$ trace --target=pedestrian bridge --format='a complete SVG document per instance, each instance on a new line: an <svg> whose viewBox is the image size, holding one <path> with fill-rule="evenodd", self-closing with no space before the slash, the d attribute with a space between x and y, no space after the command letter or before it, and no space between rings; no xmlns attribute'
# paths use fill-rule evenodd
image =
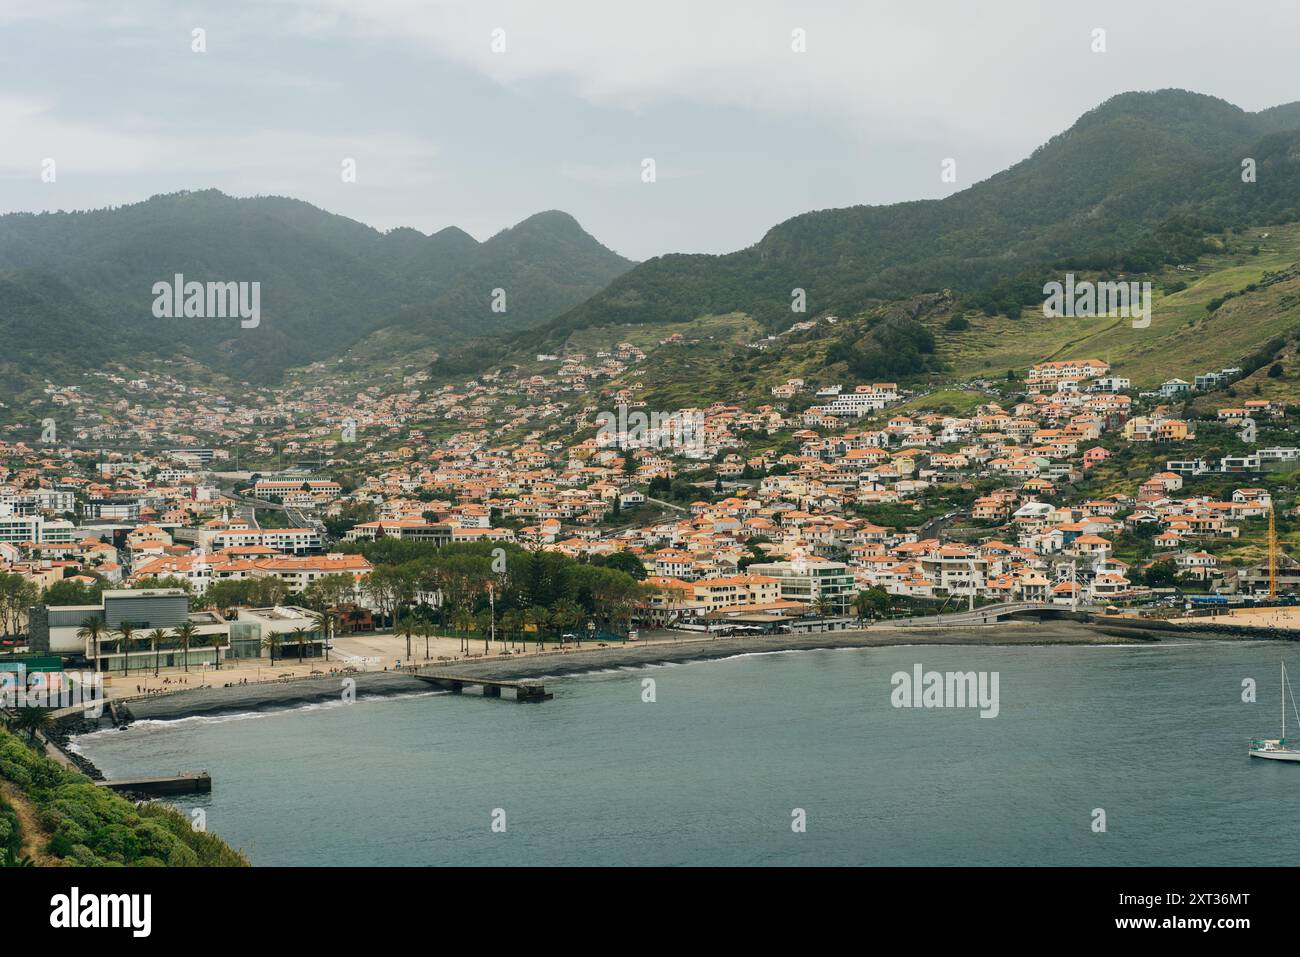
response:
<svg viewBox="0 0 1300 957"><path fill-rule="evenodd" d="M1078 608L1044 602L1005 602L980 607L970 610L935 616L918 616L887 622L893 626L909 627L962 626L990 624L1011 620L1065 620L1088 621L1098 609L1094 606L1080 604Z"/></svg>

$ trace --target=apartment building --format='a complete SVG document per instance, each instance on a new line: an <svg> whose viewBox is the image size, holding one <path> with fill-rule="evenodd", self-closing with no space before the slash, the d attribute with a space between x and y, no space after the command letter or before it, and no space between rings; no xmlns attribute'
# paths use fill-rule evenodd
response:
<svg viewBox="0 0 1300 957"><path fill-rule="evenodd" d="M221 531L212 536L213 549L219 551L227 549L263 545L284 553L297 555L318 552L324 546L320 534L317 530L309 528L293 528L291 529L250 529Z"/></svg>
<svg viewBox="0 0 1300 957"><path fill-rule="evenodd" d="M252 493L255 498L265 500L276 498L283 499L303 493L311 497L322 495L328 497L337 496L343 490L338 482L318 480L259 480L254 485Z"/></svg>
<svg viewBox="0 0 1300 957"><path fill-rule="evenodd" d="M0 542L15 544L31 543L41 545L71 545L74 541L75 526L69 521L62 519L48 519L39 514L21 515L5 511L11 506L0 506Z"/></svg>
<svg viewBox="0 0 1300 957"><path fill-rule="evenodd" d="M430 542L437 544L444 544L452 541L453 527L448 524L432 524L416 520L390 519L359 523L344 534L344 541L373 540L383 537L392 537L404 540Z"/></svg>
<svg viewBox="0 0 1300 957"><path fill-rule="evenodd" d="M803 560L759 563L748 566L749 574L774 578L779 582L779 597L811 604L821 597L829 597L839 612L847 609L856 591L854 575L847 565L840 562Z"/></svg>
<svg viewBox="0 0 1300 957"><path fill-rule="evenodd" d="M695 599L705 613L723 609L768 604L778 601L780 597L780 581L775 577L759 575L739 575L735 576L701 579L690 584Z"/></svg>

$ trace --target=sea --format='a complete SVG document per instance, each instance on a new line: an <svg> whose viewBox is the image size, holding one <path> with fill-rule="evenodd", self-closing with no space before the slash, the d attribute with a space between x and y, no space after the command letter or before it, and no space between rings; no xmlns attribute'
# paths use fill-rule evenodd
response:
<svg viewBox="0 0 1300 957"><path fill-rule="evenodd" d="M208 770L213 792L172 802L262 866L705 865L1294 865L1300 862L1300 765L1248 758L1249 740L1281 732L1280 661L1300 676L1300 647L1278 642L1178 642L1119 646L906 646L757 654L712 661L619 669L546 681L554 700L532 704L437 692L255 713L153 722L81 736L74 745L112 779ZM996 694L996 707L983 707L950 673Z"/></svg>

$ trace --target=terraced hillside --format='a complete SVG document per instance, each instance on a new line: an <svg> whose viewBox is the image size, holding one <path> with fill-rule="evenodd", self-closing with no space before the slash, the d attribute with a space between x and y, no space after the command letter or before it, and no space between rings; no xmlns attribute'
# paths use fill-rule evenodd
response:
<svg viewBox="0 0 1300 957"><path fill-rule="evenodd" d="M939 353L959 379L1005 373L1007 369L1021 370L1034 362L1057 359L1095 357L1109 361L1115 374L1130 377L1137 387L1153 386L1173 376L1189 379L1197 373L1237 364L1275 337L1287 335L1300 327L1300 226L1254 228L1230 237L1227 248L1199 260L1185 269L1169 268L1154 276L1151 324L1148 328L1135 329L1128 318L1045 318L1040 310L1027 309L1019 318L970 316L970 329L960 332L946 331L936 316L935 327ZM1230 293L1238 293L1211 311L1206 307ZM1164 291L1180 281L1188 287L1171 294Z"/></svg>

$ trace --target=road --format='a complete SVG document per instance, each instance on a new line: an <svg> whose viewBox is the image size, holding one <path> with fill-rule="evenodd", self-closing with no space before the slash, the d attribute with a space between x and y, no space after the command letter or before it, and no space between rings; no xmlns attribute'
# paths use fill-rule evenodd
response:
<svg viewBox="0 0 1300 957"><path fill-rule="evenodd" d="M959 518L967 514L964 510L957 509L932 519L922 525L918 531L918 540L924 540L930 538L937 538L942 540L942 530Z"/></svg>
<svg viewBox="0 0 1300 957"><path fill-rule="evenodd" d="M656 503L678 511L685 512L689 510L685 508L669 502L646 496L647 501Z"/></svg>
<svg viewBox="0 0 1300 957"><path fill-rule="evenodd" d="M286 506L281 504L246 498L231 491L224 493L238 505L240 515L251 522L254 527L260 527L255 516L255 509L259 508L284 512L291 527L304 528L313 528L324 537L325 531L323 523L317 518L298 508Z"/></svg>

